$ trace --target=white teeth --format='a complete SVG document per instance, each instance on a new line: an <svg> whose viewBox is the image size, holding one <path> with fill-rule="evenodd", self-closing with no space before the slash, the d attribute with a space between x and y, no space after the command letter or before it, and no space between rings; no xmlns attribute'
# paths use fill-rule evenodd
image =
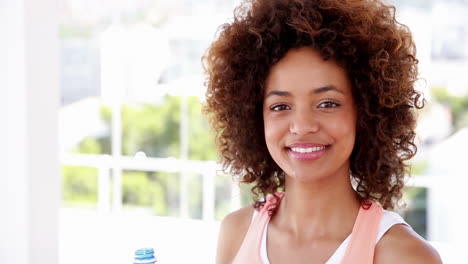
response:
<svg viewBox="0 0 468 264"><path fill-rule="evenodd" d="M295 147L291 148L292 151L300 153L309 153L318 151L322 150L326 148L326 146L320 146L322 147L317 147L303 148Z"/></svg>

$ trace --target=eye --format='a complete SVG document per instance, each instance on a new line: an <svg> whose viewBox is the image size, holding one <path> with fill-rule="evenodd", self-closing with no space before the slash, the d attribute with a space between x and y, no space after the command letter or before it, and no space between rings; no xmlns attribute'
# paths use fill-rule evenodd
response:
<svg viewBox="0 0 468 264"><path fill-rule="evenodd" d="M270 107L270 110L275 111L279 111L288 110L291 108L288 105L284 104L276 104L278 105L274 105Z"/></svg>
<svg viewBox="0 0 468 264"><path fill-rule="evenodd" d="M337 103L332 101L326 101L321 103L317 106L320 108L335 108L340 106L341 105Z"/></svg>

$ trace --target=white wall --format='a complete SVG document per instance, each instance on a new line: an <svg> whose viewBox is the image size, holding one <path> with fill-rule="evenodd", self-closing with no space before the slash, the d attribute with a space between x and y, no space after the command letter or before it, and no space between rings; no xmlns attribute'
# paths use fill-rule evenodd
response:
<svg viewBox="0 0 468 264"><path fill-rule="evenodd" d="M29 264L58 264L58 211L60 199L59 170L57 136L57 116L59 104L58 67L57 5L56 0L1 0L0 6L0 142L0 263Z"/></svg>

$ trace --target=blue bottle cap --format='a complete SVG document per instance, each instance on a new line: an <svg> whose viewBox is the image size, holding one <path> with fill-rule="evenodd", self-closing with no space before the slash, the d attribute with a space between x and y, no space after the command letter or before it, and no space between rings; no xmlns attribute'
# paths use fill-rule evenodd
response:
<svg viewBox="0 0 468 264"><path fill-rule="evenodd" d="M140 248L142 249L137 249L135 252L135 258L134 263L137 264L147 264L156 263L157 261L155 257L154 256L154 249L152 248Z"/></svg>

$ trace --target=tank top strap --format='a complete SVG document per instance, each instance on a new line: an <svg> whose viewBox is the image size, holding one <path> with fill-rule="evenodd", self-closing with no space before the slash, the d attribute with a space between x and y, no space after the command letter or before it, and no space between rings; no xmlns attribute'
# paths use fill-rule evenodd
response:
<svg viewBox="0 0 468 264"><path fill-rule="evenodd" d="M269 211L274 209L278 206L280 201L281 201L285 194L284 192L279 192L272 195L268 195L265 200L264 204L261 206L260 213L265 213L269 214Z"/></svg>
<svg viewBox="0 0 468 264"><path fill-rule="evenodd" d="M259 210L259 211L254 217L245 236L240 248L235 258L234 259L233 264L243 264L247 263L256 264L262 264L262 261L260 255L261 242L265 228L271 217L269 211L277 206L281 199L284 195L284 193L276 193L276 196L280 198L280 200L277 200L274 195L267 196L264 203Z"/></svg>
<svg viewBox="0 0 468 264"><path fill-rule="evenodd" d="M362 204L352 231L352 233L348 247L341 263L344 264L373 264L374 250L376 241L383 212L383 208L375 202L366 199Z"/></svg>

